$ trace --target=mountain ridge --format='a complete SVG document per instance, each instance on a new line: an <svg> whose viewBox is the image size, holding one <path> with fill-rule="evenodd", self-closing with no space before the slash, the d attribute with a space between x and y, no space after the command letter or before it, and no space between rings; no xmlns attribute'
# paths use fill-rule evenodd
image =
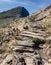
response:
<svg viewBox="0 0 51 65"><path fill-rule="evenodd" d="M41 19L45 18L50 15L51 15L51 5L50 5L46 7L42 9L41 9L38 11L30 15L29 17L31 17L35 19L36 19L37 22L40 18Z"/></svg>
<svg viewBox="0 0 51 65"><path fill-rule="evenodd" d="M30 14L29 13L24 7L19 6L14 8L13 8L7 11L5 11L1 13L0 14L0 24L4 24L8 22L8 23L16 19L17 17L17 19L20 18L26 17Z"/></svg>
<svg viewBox="0 0 51 65"><path fill-rule="evenodd" d="M18 7L10 9L10 10L0 13L0 18L2 18L3 16L3 18L16 17L16 16L21 17L25 17L29 15L29 13L24 7L18 6ZM5 14L5 15L4 16L4 14Z"/></svg>

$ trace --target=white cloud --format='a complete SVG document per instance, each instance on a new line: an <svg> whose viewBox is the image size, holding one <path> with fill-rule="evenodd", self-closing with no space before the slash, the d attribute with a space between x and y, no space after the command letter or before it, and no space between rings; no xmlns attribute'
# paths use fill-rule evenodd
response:
<svg viewBox="0 0 51 65"><path fill-rule="evenodd" d="M12 2L12 0L0 0L0 2Z"/></svg>
<svg viewBox="0 0 51 65"><path fill-rule="evenodd" d="M28 6L33 6L37 4L34 3L26 0L24 1L23 1L16 0L12 2L15 3L20 4Z"/></svg>
<svg viewBox="0 0 51 65"><path fill-rule="evenodd" d="M34 6L36 4L29 1L30 0L26 1L28 0L24 1L14 0L0 0L0 2L12 3L15 4L13 3L17 4L15 3L24 5L29 6Z"/></svg>

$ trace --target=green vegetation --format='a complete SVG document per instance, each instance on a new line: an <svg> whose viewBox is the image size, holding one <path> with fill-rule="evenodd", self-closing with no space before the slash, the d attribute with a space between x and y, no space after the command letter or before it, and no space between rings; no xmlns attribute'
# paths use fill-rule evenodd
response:
<svg viewBox="0 0 51 65"><path fill-rule="evenodd" d="M47 44L51 44L51 40L44 40L36 38L31 38L32 40L32 42L39 44L45 44L43 43Z"/></svg>
<svg viewBox="0 0 51 65"><path fill-rule="evenodd" d="M46 40L46 44L51 44L51 40Z"/></svg>
<svg viewBox="0 0 51 65"><path fill-rule="evenodd" d="M9 23L14 20L12 18L8 18L6 19L0 19L0 25Z"/></svg>
<svg viewBox="0 0 51 65"><path fill-rule="evenodd" d="M32 42L39 44L45 43L47 41L45 40L44 40L36 38L32 38Z"/></svg>

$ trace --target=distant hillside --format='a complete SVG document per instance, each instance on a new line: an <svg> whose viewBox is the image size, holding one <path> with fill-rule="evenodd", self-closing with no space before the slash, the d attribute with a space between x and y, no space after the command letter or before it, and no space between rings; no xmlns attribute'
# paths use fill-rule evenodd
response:
<svg viewBox="0 0 51 65"><path fill-rule="evenodd" d="M3 23L5 21L11 20L10 21L15 18L21 17L25 17L29 15L29 12L23 7L19 7L21 6L14 8L10 10L0 13L0 23Z"/></svg>

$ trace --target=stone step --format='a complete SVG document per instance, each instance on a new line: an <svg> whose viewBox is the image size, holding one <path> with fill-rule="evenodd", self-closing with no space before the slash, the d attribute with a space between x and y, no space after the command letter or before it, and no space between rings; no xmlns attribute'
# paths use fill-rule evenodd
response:
<svg viewBox="0 0 51 65"><path fill-rule="evenodd" d="M35 63L33 59L34 58L28 57L25 58L26 65L35 65Z"/></svg>
<svg viewBox="0 0 51 65"><path fill-rule="evenodd" d="M32 41L28 40L17 40L17 45L21 45L28 46L33 46L34 43Z"/></svg>
<svg viewBox="0 0 51 65"><path fill-rule="evenodd" d="M12 50L16 52L24 52L33 53L35 51L33 49L29 47L30 48L28 48L21 46L16 46L18 47L14 47Z"/></svg>

